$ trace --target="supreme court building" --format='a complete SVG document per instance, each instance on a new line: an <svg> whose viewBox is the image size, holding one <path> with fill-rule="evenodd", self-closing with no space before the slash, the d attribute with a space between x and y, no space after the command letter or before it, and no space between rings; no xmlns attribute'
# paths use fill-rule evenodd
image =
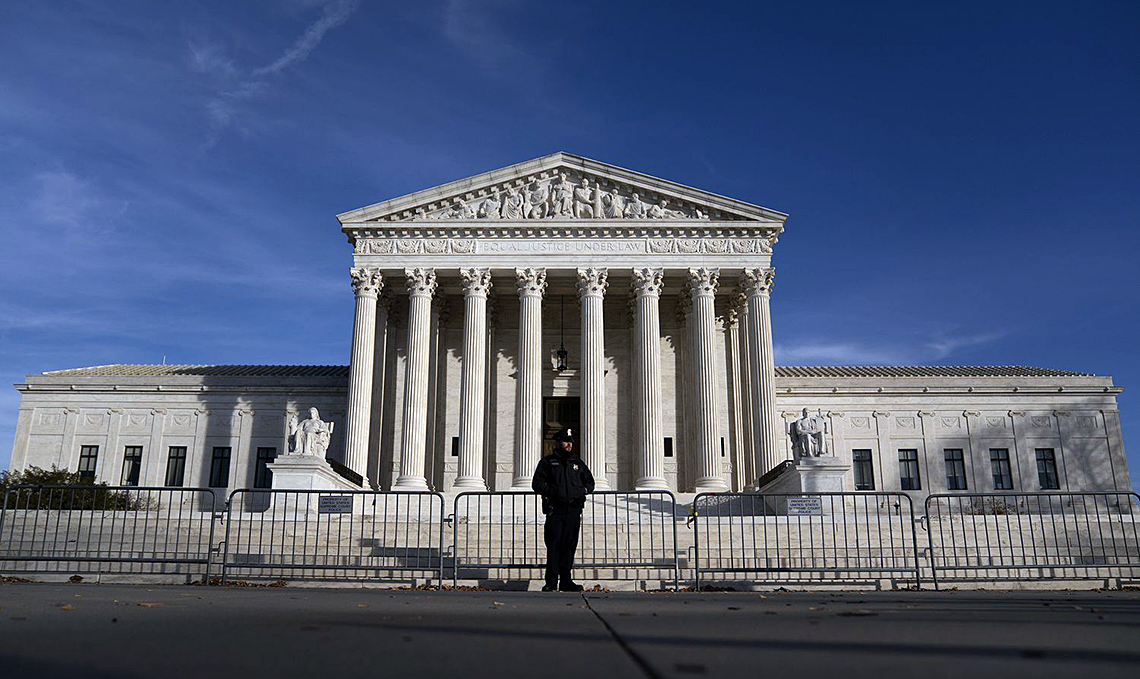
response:
<svg viewBox="0 0 1140 679"><path fill-rule="evenodd" d="M398 490L529 489L531 476L555 429L570 427L601 489L667 489L679 492L756 489L790 454L786 429L805 407L826 420L828 448L849 467L843 482L846 490L900 490L917 495L946 491L1130 489L1112 377L1024 366L775 366L773 356L774 249L788 216L782 213L567 153L557 153L338 215L355 259L344 286L355 298L350 366L94 366L29 375L23 385L12 468L59 465L114 483L263 488L270 482L266 464L287 450L287 422L314 405L335 426L328 456L364 478L364 486Z"/></svg>

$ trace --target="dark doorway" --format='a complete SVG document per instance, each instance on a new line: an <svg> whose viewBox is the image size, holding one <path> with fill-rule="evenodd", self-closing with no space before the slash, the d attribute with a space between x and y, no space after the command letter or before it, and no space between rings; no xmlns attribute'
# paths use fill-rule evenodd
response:
<svg viewBox="0 0 1140 679"><path fill-rule="evenodd" d="M578 430L580 419L579 397L546 397L543 404L544 421L543 436L543 456L549 455L553 450L553 444L552 435L562 428L570 428L576 438L579 434Z"/></svg>

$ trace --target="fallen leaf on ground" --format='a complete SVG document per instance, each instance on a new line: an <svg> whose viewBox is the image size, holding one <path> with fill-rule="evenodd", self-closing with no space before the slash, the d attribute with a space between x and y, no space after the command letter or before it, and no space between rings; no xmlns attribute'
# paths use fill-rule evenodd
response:
<svg viewBox="0 0 1140 679"><path fill-rule="evenodd" d="M160 603L138 603L137 605L140 607L145 607L149 608L154 607L160 607L163 605Z"/></svg>

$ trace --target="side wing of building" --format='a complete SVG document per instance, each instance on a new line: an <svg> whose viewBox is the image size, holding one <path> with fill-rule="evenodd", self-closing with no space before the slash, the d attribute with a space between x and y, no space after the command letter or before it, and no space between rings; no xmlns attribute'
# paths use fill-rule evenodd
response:
<svg viewBox="0 0 1140 679"><path fill-rule="evenodd" d="M929 493L1061 490L1129 490L1131 485L1115 398L1121 391L1109 377L1021 367L777 367L777 411L786 427L806 408L826 417L830 451L852 466L843 484L846 490L903 490L919 501ZM31 375L18 388L21 398L11 469L58 467L87 473L110 484L209 486L228 490L266 485L265 462L285 450L288 417L317 406L323 419L337 423L329 457L342 459L348 372L345 366L104 366ZM456 476L449 419L433 420L428 475L445 491ZM725 463L737 490L747 489L746 432L730 426ZM635 462L629 451L617 451L618 479L630 479ZM370 465L390 467L396 442L390 440L386 451L376 451ZM510 449L488 446L501 457L490 464L509 464ZM670 441L665 450L684 457L684 446ZM792 457L787 437L780 433L785 458ZM389 487L393 479L380 474L380 487Z"/></svg>

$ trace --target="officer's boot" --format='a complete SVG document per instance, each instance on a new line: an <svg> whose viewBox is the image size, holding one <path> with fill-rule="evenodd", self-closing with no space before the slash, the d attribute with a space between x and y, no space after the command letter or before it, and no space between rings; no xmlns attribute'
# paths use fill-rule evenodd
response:
<svg viewBox="0 0 1140 679"><path fill-rule="evenodd" d="M560 582L559 591L564 592L581 592L584 590L583 586L576 583L568 577L563 577Z"/></svg>

